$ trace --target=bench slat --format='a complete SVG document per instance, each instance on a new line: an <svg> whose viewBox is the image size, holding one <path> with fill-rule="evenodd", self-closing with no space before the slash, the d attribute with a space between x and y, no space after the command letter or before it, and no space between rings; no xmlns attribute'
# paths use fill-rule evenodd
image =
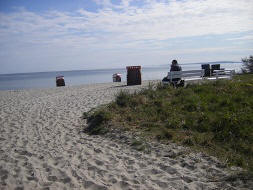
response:
<svg viewBox="0 0 253 190"><path fill-rule="evenodd" d="M204 73L204 70L190 70L188 71L174 71L168 72L168 74L167 78L170 79L178 78L193 77L203 77Z"/></svg>
<svg viewBox="0 0 253 190"><path fill-rule="evenodd" d="M202 79L204 78L205 70L203 69L201 70L197 70L179 71L174 71L168 72L167 79L169 79L182 78L187 80ZM213 70L213 74L214 74L213 78L206 78L209 79L215 79L230 78L235 74L235 70L227 70L224 69L220 70Z"/></svg>

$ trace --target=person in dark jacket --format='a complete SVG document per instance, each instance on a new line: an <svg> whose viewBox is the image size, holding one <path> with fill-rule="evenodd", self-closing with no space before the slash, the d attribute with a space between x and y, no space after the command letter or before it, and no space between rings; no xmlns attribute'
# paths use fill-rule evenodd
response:
<svg viewBox="0 0 253 190"><path fill-rule="evenodd" d="M170 71L182 71L182 69L179 65L177 61L178 60L173 60L171 66Z"/></svg>
<svg viewBox="0 0 253 190"><path fill-rule="evenodd" d="M184 86L184 80L181 80L181 78L176 78L172 79L172 82L168 76L166 77L164 77L162 81L164 82L168 82L172 85L176 87ZM173 60L171 65L170 72L175 71L182 71L181 65L180 67L177 61L178 60Z"/></svg>
<svg viewBox="0 0 253 190"><path fill-rule="evenodd" d="M177 61L178 60L173 60L171 66L170 71L182 71L181 65L180 67ZM184 81L180 79L182 78L175 78L173 79L172 79L171 83L175 86L179 87L180 86L184 86Z"/></svg>

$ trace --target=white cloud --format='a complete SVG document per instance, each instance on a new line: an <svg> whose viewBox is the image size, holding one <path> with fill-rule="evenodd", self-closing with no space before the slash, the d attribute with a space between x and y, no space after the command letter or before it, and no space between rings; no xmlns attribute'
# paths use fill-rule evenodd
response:
<svg viewBox="0 0 253 190"><path fill-rule="evenodd" d="M247 35L243 36L234 38L230 38L226 40L237 41L242 41L244 43L243 41L246 40L253 40L253 35Z"/></svg>
<svg viewBox="0 0 253 190"><path fill-rule="evenodd" d="M38 14L24 10L10 14L0 14L1 33L14 34L29 34L51 37L55 35L72 35L74 31L95 37L115 37L119 39L138 40L147 40L151 39L160 40L179 37L194 36L212 34L220 34L253 30L253 16L252 12L253 6L253 1L245 0L225 0L221 1L209 0L170 1L167 3L158 3L153 1L141 8L129 6L129 0L124 0L121 7L128 8L121 11L116 11L106 6L95 13L86 11L82 9L78 11L79 14L64 12L53 11L42 14ZM99 2L113 8L111 1L107 0L100 1L96 0L97 4Z"/></svg>
<svg viewBox="0 0 253 190"><path fill-rule="evenodd" d="M6 55L4 59L8 59L8 55L12 55L11 52L19 51L26 55L36 50L44 53L55 52L59 51L58 55L67 54L69 49L76 55L80 53L92 55L90 52L99 51L116 51L122 54L126 51L131 51L131 49L152 51L163 50L170 50L169 44L166 44L167 40L183 37L200 36L214 34L224 34L245 32L253 30L253 0L188 0L184 1L166 0L162 1L148 0L144 1L143 6L139 7L132 6L133 0L122 0L120 4L116 5L109 0L93 0L99 5L103 7L95 12L90 12L86 10L82 9L71 12L50 11L41 13L31 12L24 9L20 9L15 12L7 13L0 13L0 47L1 55ZM242 40L248 37L241 37ZM195 51L189 49L188 52ZM218 47L209 47L212 48L220 48ZM111 56L115 55L112 52Z"/></svg>

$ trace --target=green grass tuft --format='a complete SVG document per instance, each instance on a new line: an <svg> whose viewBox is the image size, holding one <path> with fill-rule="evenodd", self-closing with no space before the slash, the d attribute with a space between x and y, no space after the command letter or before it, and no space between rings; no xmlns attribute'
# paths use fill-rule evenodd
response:
<svg viewBox="0 0 253 190"><path fill-rule="evenodd" d="M198 150L204 151L219 158L224 161L229 165L233 165L240 166L249 170L253 171L253 74L235 76L233 80L221 80L200 84L189 85L185 88L179 88L165 87L159 84L157 86L151 85L146 89L142 90L138 93L131 94L125 91L121 91L116 97L116 101L101 109L90 116L85 115L90 123L92 133L106 132L103 130L108 129L108 123L112 123L114 127L123 127L129 130L136 131L143 137L152 138L162 142L171 141L183 144Z"/></svg>
<svg viewBox="0 0 253 190"><path fill-rule="evenodd" d="M109 131L108 130L105 126L105 125L112 117L111 113L107 111L103 110L97 110L99 111L95 111L92 115L90 115L86 113L85 116L88 117L87 120L89 125L88 126L85 130L86 133L93 135L104 134Z"/></svg>

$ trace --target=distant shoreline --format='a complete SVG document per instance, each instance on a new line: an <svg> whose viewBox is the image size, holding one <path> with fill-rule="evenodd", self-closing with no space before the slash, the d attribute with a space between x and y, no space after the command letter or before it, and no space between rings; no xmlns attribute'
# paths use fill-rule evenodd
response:
<svg viewBox="0 0 253 190"><path fill-rule="evenodd" d="M0 90L11 90L28 89L53 88L56 86L55 82L56 76L64 76L66 86L73 86L85 84L95 84L112 82L112 75L115 73L122 73L122 82L126 81L126 77L127 73L126 68L120 68L116 69L109 69L87 70L65 71L39 72L37 73L26 73L8 74L0 75ZM163 66L152 66L154 67L148 66L143 66L141 72L142 70L142 80L162 80L167 74L169 70L170 65L169 63ZM234 69L239 73L241 65L236 63L229 63L228 62L221 64L222 68L230 69ZM181 64L183 70L192 70L201 69L201 65L197 63L195 64Z"/></svg>
<svg viewBox="0 0 253 190"><path fill-rule="evenodd" d="M106 86L112 86L127 87L126 82L127 81L122 81L124 82L113 82L95 83L83 84L67 86L57 87L56 86L54 87L36 88L23 89L5 90L0 90L0 94L2 92L24 92L31 91L29 92L36 91L40 91L57 90L68 90L74 88L72 89L88 87L105 85ZM130 88L136 88L140 87L144 84L147 85L150 81L151 83L161 81L157 79L158 80L144 80L142 81L142 85L138 85L128 86Z"/></svg>

